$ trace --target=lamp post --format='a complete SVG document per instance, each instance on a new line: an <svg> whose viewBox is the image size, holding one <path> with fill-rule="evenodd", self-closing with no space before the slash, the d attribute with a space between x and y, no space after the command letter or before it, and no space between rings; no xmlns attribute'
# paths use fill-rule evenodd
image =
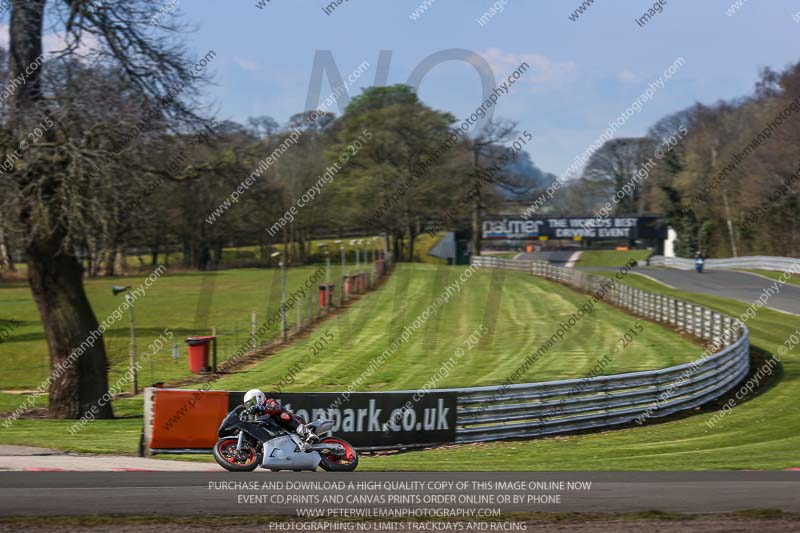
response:
<svg viewBox="0 0 800 533"><path fill-rule="evenodd" d="M356 260L355 265L356 273L359 269L360 264L359 245L360 241L353 239L355 240L351 240L350 244L354 246L356 255Z"/></svg>
<svg viewBox="0 0 800 533"><path fill-rule="evenodd" d="M282 252L274 252L271 256L272 258L281 257L279 264L281 275L281 326L282 338L284 342L287 341L288 336L287 321L286 296L286 272L284 260Z"/></svg>
<svg viewBox="0 0 800 533"><path fill-rule="evenodd" d="M340 301L342 305L344 301L345 291L346 264L345 248L341 240L336 240L335 243L339 245L340 254L341 258L341 278Z"/></svg>
<svg viewBox="0 0 800 533"><path fill-rule="evenodd" d="M376 246L377 237L373 237L371 240L371 244L372 260L371 262L372 266L372 270L373 276L377 277L377 262L378 256Z"/></svg>
<svg viewBox="0 0 800 533"><path fill-rule="evenodd" d="M129 291L130 286L120 286L114 285L112 288L112 294L116 295L125 291L125 301L129 304L130 318L130 362L132 381L131 391L134 395L138 394L138 380L137 353L135 331L135 325L134 304L135 300Z"/></svg>
<svg viewBox="0 0 800 533"><path fill-rule="evenodd" d="M360 269L360 254L361 240L353 240L351 244L354 244L356 255L356 291L354 292L360 293L361 274Z"/></svg>

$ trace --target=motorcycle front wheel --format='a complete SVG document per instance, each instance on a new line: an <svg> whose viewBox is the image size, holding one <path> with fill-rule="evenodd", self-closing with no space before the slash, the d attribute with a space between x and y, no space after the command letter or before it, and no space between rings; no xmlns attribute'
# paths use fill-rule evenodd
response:
<svg viewBox="0 0 800 533"><path fill-rule="evenodd" d="M349 472L355 470L358 464L358 455L353 446L343 439L333 437L323 438L321 442L326 443L337 444L343 447L345 451L345 455L327 454L321 454L321 460L320 465L325 471L342 472Z"/></svg>
<svg viewBox="0 0 800 533"><path fill-rule="evenodd" d="M255 470L261 462L261 455L259 455L249 442L245 441L241 453L237 455L236 450L238 441L238 437L234 436L220 438L215 444L212 451L214 458L218 464L228 471L237 472L247 472Z"/></svg>

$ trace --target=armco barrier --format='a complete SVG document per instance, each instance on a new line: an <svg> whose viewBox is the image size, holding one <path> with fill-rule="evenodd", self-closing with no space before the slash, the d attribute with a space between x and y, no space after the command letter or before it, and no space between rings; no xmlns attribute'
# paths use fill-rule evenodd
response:
<svg viewBox="0 0 800 533"><path fill-rule="evenodd" d="M751 269L781 271L786 272L794 268L793 272L800 272L800 259L794 258L771 256L744 256L746 257L711 259L705 259L704 264L704 269ZM664 266L684 270L695 270L694 259L675 257L653 256L649 260L649 266Z"/></svg>
<svg viewBox="0 0 800 533"><path fill-rule="evenodd" d="M637 316L660 322L705 340L711 346L700 358L690 363L659 370L549 382L463 389L459 390L457 442L471 442L562 433L628 423L653 417L661 417L699 406L723 395L745 377L749 370L749 341L746 326L735 319L698 305L636 289L600 276L539 262L534 262L487 257L475 257L472 263L484 268L505 268L520 270L525 266L533 274L591 294L603 294L602 301L622 308Z"/></svg>
<svg viewBox="0 0 800 533"><path fill-rule="evenodd" d="M360 450L408 448L448 442L465 443L550 435L631 423L696 408L723 395L743 379L749 371L749 341L746 326L735 319L698 305L644 291L598 276L545 263L476 256L472 263L483 268L500 268L527 272L593 295L634 315L661 323L704 340L708 347L703 355L693 362L658 370L557 381L468 388L430 390L420 400L418 391L354 393L332 411L324 409L342 395L338 393L298 393L277 395L296 409L306 408L307 419L325 415L339 421L337 433L354 441ZM216 429L224 414L241 400L241 393L191 391L174 389L146 389L144 448L149 453L207 453L216 438ZM351 421L351 427L344 427L348 408ZM410 410L402 409L409 399L414 400ZM535 354L520 354L521 363Z"/></svg>

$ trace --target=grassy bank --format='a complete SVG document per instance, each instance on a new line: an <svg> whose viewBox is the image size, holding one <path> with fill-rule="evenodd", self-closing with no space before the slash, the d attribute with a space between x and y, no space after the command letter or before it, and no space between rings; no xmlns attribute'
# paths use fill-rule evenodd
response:
<svg viewBox="0 0 800 533"><path fill-rule="evenodd" d="M784 272L779 271L763 270L749 269L751 270L744 269L743 272L746 272L756 274L772 279L777 280L782 279L782 276L784 276ZM800 286L800 275L795 274L784 280L788 283Z"/></svg>
<svg viewBox="0 0 800 533"><path fill-rule="evenodd" d="M647 259L653 252L649 250L630 250L626 251L606 250L584 250L576 265L578 267L607 267L609 268L620 267L632 260L638 261Z"/></svg>

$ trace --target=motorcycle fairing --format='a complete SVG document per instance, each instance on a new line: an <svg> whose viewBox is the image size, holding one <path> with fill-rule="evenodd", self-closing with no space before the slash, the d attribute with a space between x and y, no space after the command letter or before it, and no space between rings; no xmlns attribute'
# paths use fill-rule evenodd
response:
<svg viewBox="0 0 800 533"><path fill-rule="evenodd" d="M298 447L302 442L298 436L294 435L285 435L264 442L264 449L262 467L277 470L315 470L318 466L321 460L320 454L315 451L309 452L298 451Z"/></svg>

